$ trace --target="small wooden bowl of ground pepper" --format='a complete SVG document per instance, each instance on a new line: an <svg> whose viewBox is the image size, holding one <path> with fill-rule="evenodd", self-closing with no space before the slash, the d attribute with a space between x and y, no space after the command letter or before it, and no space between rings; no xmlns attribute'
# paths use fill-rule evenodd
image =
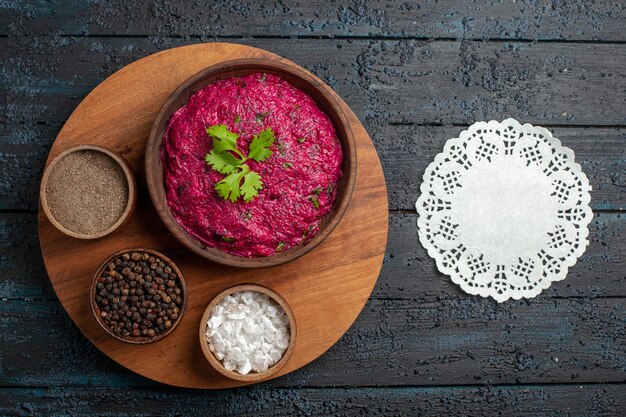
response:
<svg viewBox="0 0 626 417"><path fill-rule="evenodd" d="M90 288L90 302L93 314L97 321L106 332L115 338L128 343L141 344L154 342L167 336L175 329L184 314L187 300L187 289L182 273L171 260L158 251L148 249L139 248L123 250L114 254L104 261L95 274Z"/></svg>
<svg viewBox="0 0 626 417"><path fill-rule="evenodd" d="M122 156L115 152L99 146L86 144L73 147L64 151L52 160L44 171L40 188L40 200L42 208L50 222L61 232L74 238L83 239L97 239L112 233L128 221L135 207L137 198L137 189L135 176L131 166Z"/></svg>

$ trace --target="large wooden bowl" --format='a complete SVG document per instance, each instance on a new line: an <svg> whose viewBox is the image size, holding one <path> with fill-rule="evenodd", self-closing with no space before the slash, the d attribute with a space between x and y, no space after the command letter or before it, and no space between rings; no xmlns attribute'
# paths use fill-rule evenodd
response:
<svg viewBox="0 0 626 417"><path fill-rule="evenodd" d="M348 206L352 195L356 178L357 160L356 147L349 121L334 97L330 88L306 70L268 59L251 58L232 60L217 64L207 68L192 76L178 87L165 102L154 122L145 150L145 161L146 179L151 198L158 214L170 232L187 247L197 254L212 261L231 266L249 268L274 266L291 261L305 254L317 246L330 234L340 221ZM219 80L246 75L257 72L273 74L282 78L310 96L333 123L343 150L342 177L337 185L337 196L331 212L322 218L319 231L315 236L303 244L267 257L246 258L229 254L217 248L209 247L183 229L174 218L168 206L164 184L161 151L164 134L172 114L187 103L191 95L198 90Z"/></svg>

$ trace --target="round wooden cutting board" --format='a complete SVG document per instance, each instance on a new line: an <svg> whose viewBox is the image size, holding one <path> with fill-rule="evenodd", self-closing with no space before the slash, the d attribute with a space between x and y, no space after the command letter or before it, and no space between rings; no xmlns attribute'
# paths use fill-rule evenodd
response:
<svg viewBox="0 0 626 417"><path fill-rule="evenodd" d="M191 253L168 234L153 208L145 186L143 159L145 143L154 119L164 101L179 84L201 69L225 60L249 57L271 58L296 66L292 62L266 51L242 45L222 43L206 43L167 50L144 58L125 67L108 78L90 93L75 110L60 132L49 154L48 162L66 148L80 144L95 144L117 151L127 159L136 172L139 191L137 209L125 227L102 239L86 241L67 237L55 229L39 207L39 230L42 253L51 282L64 308L83 333L98 349L123 366L150 379L175 386L199 388L225 388L246 384L230 380L214 371L204 357L198 339L198 326L204 310L213 297L228 287L243 283L256 283L268 286L283 296L292 307L297 323L297 342L290 360L274 377L288 373L309 363L324 353L346 332L363 308L375 284L382 265L387 240L388 218L386 186L380 162L368 134L348 106L337 97L351 121L356 138L358 163L356 187L349 208L339 225L323 243L306 255L292 262L272 268L245 270L215 264ZM115 340L100 327L91 313L88 295L92 276L103 260L116 251L134 247L152 248L163 252L178 265L188 284L188 306L177 329L162 340L147 345L133 345Z"/></svg>

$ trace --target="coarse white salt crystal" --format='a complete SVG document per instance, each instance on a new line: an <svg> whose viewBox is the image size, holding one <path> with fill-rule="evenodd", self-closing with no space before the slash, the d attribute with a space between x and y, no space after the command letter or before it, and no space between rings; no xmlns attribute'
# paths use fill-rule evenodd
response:
<svg viewBox="0 0 626 417"><path fill-rule="evenodd" d="M244 363L237 368L237 372L244 375L247 374L251 371L252 367L249 359L245 359Z"/></svg>
<svg viewBox="0 0 626 417"><path fill-rule="evenodd" d="M276 330L276 328L270 319L266 316L262 316L261 319L263 325L265 329L271 333L274 333Z"/></svg>
<svg viewBox="0 0 626 417"><path fill-rule="evenodd" d="M227 315L226 317L231 320L243 320L246 316L247 315L243 312L237 312L239 313L235 313Z"/></svg>
<svg viewBox="0 0 626 417"><path fill-rule="evenodd" d="M269 356L272 361L277 362L282 356L282 352L280 351L276 348L272 348L269 353Z"/></svg>
<svg viewBox="0 0 626 417"><path fill-rule="evenodd" d="M248 306L250 308L250 312L254 314L255 313L257 313L260 309L261 311L261 307L259 303L253 300Z"/></svg>
<svg viewBox="0 0 626 417"><path fill-rule="evenodd" d="M234 371L244 375L250 372L264 372L280 360L289 346L290 336L289 319L283 308L267 295L253 291L242 291L227 296L214 307L211 315L207 322L206 338L210 349L227 370Z"/></svg>
<svg viewBox="0 0 626 417"><path fill-rule="evenodd" d="M250 334L254 334L256 330L255 320L250 317L246 317L243 323L243 327L244 331Z"/></svg>
<svg viewBox="0 0 626 417"><path fill-rule="evenodd" d="M276 339L276 346L280 349L285 349L288 347L289 343L288 339L286 337L282 336Z"/></svg>
<svg viewBox="0 0 626 417"><path fill-rule="evenodd" d="M230 359L237 364L243 362L246 358L246 357L242 350L243 349L238 346L234 346L228 353L229 359Z"/></svg>
<svg viewBox="0 0 626 417"><path fill-rule="evenodd" d="M256 353L253 357L251 365L256 372L262 372L266 371L269 367L269 358L264 355L260 353Z"/></svg>
<svg viewBox="0 0 626 417"><path fill-rule="evenodd" d="M226 321L222 326L218 327L219 329L223 330L223 335L229 335L233 333L233 327L234 327L232 322Z"/></svg>
<svg viewBox="0 0 626 417"><path fill-rule="evenodd" d="M248 292L244 292L241 297L241 299L245 305L250 305L253 301L252 295Z"/></svg>
<svg viewBox="0 0 626 417"><path fill-rule="evenodd" d="M236 340L237 344L243 351L247 351L251 349L251 347L248 342L244 336L240 334L240 335L237 336Z"/></svg>
<svg viewBox="0 0 626 417"><path fill-rule="evenodd" d="M265 311L268 317L272 318L276 316L277 312L277 309L271 305L266 307Z"/></svg>
<svg viewBox="0 0 626 417"><path fill-rule="evenodd" d="M219 327L221 325L222 321L222 317L218 316L213 316L208 322L208 327L211 329L215 329Z"/></svg>

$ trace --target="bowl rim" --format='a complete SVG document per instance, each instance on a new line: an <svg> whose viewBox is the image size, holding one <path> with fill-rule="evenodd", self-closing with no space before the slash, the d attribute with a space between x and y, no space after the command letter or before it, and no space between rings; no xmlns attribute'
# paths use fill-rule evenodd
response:
<svg viewBox="0 0 626 417"><path fill-rule="evenodd" d="M115 231L127 221L134 210L137 199L137 187L136 180L133 169L127 161L118 153L98 145L86 144L81 144L67 149L58 154L48 165L44 171L40 185L40 200L41 206L47 218L53 226L66 235L74 238L88 240L97 239L105 236ZM128 196L127 203L124 210L118 220L109 228L94 234L84 234L72 231L63 226L54 216L48 205L47 198L47 188L51 173L53 172L58 162L71 153L82 151L90 151L103 153L113 159L122 170L126 180L128 188Z"/></svg>
<svg viewBox="0 0 626 417"><path fill-rule="evenodd" d="M188 297L187 286L183 274L172 260L157 250L144 248L135 247L117 251L104 260L93 275L89 292L90 306L93 316L100 326L107 334L120 341L132 344L141 345L155 342L164 338L173 332L182 320L187 307ZM132 252L147 252L162 259L166 264L172 268L181 284L183 295L183 302L180 308L178 319L173 324L171 328L153 337L139 336L141 337L125 337L120 335L116 335L110 328L103 323L100 314L100 309L95 300L96 288L98 280L102 272L109 262L115 258L125 253L130 253Z"/></svg>
<svg viewBox="0 0 626 417"><path fill-rule="evenodd" d="M215 296L205 309L200 321L199 332L199 339L202 351L206 359L216 371L230 379L246 382L257 382L268 378L275 374L282 369L289 360L295 348L297 336L297 326L295 316L291 307L284 297L269 287L263 285L248 283L235 285L226 289ZM289 319L290 329L290 337L289 344L280 360L263 372L252 372L245 375L240 374L234 371L228 371L210 350L206 336L207 322L211 314L214 307L228 295L232 294L240 291L255 291L267 295L282 307Z"/></svg>
<svg viewBox="0 0 626 417"><path fill-rule="evenodd" d="M355 187L357 174L357 154L356 143L350 121L331 88L314 75L300 66L266 58L239 58L220 62L200 70L180 84L166 99L154 120L146 146L144 155L146 184L154 207L158 215L170 233L187 248L204 258L225 265L243 268L253 268L277 266L294 260L304 255L322 243L333 231L346 213ZM161 158L153 164L153 150L156 144L162 150L163 135L159 135L161 122L166 118L164 130L173 113L181 107L169 110L182 94L193 85L213 75L216 79L212 81L208 81L190 93L189 96L210 84L219 80L219 73L224 70L255 72L278 72L297 78L309 85L328 101L346 133L343 158L349 162L349 175L346 179L345 194L340 201L335 201L337 208L331 220L310 240L285 251L265 257L247 257L237 256L207 245L189 233L177 222L167 204L167 198L163 181L163 172ZM161 194L165 203L163 207L158 204ZM155 173L161 180L154 181ZM309 97L312 95L304 91ZM195 241L197 245L191 244Z"/></svg>

